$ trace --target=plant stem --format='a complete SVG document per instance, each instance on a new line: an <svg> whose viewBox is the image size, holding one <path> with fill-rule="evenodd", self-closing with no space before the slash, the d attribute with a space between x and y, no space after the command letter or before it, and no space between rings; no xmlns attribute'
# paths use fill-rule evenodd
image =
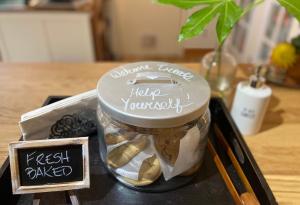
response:
<svg viewBox="0 0 300 205"><path fill-rule="evenodd" d="M205 78L207 80L209 80L210 74L212 68L214 63L216 63L218 67L217 74L219 79L219 77L221 72L222 58L223 43L221 44L220 44L216 50L211 63L210 62L209 67L206 73Z"/></svg>
<svg viewBox="0 0 300 205"><path fill-rule="evenodd" d="M217 66L218 64L217 71L217 76L218 80L219 80L221 76L222 62L222 57L223 43L219 45L216 51L217 61Z"/></svg>
<svg viewBox="0 0 300 205"><path fill-rule="evenodd" d="M212 60L209 65L209 67L206 73L205 78L207 80L209 80L211 70L214 64L215 62L216 64L217 56L216 52L215 52Z"/></svg>
<svg viewBox="0 0 300 205"><path fill-rule="evenodd" d="M210 72L212 68L213 62L214 64L214 58L211 63L210 63L205 75L205 79L208 80L209 80L210 74ZM215 57L215 56L214 55L214 57Z"/></svg>

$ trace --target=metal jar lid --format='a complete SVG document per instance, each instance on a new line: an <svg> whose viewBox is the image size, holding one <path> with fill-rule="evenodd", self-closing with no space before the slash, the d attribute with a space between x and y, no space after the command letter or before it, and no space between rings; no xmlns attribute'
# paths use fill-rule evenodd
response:
<svg viewBox="0 0 300 205"><path fill-rule="evenodd" d="M149 128L168 128L183 125L200 117L208 108L210 93L210 89L208 84L204 78L193 72L177 65L161 62L139 62L125 65L116 68L103 75L98 82L97 88L100 105L102 110L109 115L115 120L128 124L140 127Z"/></svg>

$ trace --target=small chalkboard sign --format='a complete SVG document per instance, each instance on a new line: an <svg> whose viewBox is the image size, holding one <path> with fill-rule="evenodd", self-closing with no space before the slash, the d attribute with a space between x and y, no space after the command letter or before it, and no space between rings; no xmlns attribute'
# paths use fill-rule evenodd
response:
<svg viewBox="0 0 300 205"><path fill-rule="evenodd" d="M10 143L9 148L10 166L11 170L12 188L14 194L34 193L45 192L69 190L85 188L88 188L90 184L89 173L88 137L80 137L78 138L55 139L24 141Z"/></svg>

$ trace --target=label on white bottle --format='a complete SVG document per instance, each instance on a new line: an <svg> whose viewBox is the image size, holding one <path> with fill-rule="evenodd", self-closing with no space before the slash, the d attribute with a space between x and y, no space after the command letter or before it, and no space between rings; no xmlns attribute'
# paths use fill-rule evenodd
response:
<svg viewBox="0 0 300 205"><path fill-rule="evenodd" d="M268 86L264 86L260 88L253 88L248 85L248 82L242 82L238 84L236 92L231 111L232 116L239 129L243 135L252 135L256 133L260 130L263 120L265 113L266 113L270 98L272 91Z"/></svg>

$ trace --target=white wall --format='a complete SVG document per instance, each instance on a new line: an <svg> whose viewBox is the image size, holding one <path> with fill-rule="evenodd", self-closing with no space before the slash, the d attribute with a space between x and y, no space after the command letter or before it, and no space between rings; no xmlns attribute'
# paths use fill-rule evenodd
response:
<svg viewBox="0 0 300 205"><path fill-rule="evenodd" d="M177 40L181 26L189 15L192 14L193 10L186 11L170 6L157 4L150 0L110 0L109 10L111 25L111 29L110 38L111 36L110 46L114 54L118 57L130 56L147 57L158 56L162 57L167 56L180 56L185 48L214 48L216 44L215 26L214 24L210 25L208 30L200 36L179 44ZM156 40L156 45L152 47L147 47L143 46L143 40L148 36L153 36Z"/></svg>
<svg viewBox="0 0 300 205"><path fill-rule="evenodd" d="M112 50L118 57L127 56L138 56L142 57L149 56L177 56L181 54L182 50L182 46L177 42L177 38L180 26L181 18L181 10L174 7L155 4L150 0L111 0L110 3L111 35L111 46ZM142 42L150 36L155 41L153 46L144 46Z"/></svg>

